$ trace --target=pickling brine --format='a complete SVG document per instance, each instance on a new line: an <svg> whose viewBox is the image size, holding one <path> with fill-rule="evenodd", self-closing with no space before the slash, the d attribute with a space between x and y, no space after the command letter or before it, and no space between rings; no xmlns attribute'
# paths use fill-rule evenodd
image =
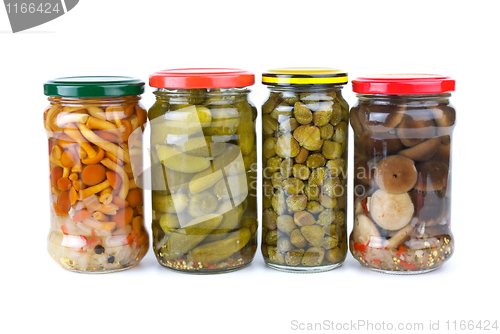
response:
<svg viewBox="0 0 500 334"><path fill-rule="evenodd" d="M52 80L45 83L45 92L49 97L50 104L44 113L44 124L48 136L50 171L51 228L48 238L48 252L57 263L70 271L93 273L117 271L133 267L143 258L149 248L149 237L144 225L143 189L136 182L142 171L142 134L147 121L147 113L139 102L144 85L140 80L121 77L76 77Z"/></svg>

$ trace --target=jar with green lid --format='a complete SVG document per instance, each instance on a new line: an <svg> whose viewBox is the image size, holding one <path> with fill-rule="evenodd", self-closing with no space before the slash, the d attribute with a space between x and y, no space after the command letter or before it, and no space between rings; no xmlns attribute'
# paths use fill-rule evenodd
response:
<svg viewBox="0 0 500 334"><path fill-rule="evenodd" d="M246 71L234 69L197 69L174 69L157 72L150 76L150 86L155 87L156 102L149 110L151 130L152 200L152 224L154 252L160 264L174 270L197 274L223 273L246 267L253 259L257 245L257 200L256 195L257 159L255 125L256 109L248 98L249 88L254 82L254 75Z"/></svg>
<svg viewBox="0 0 500 334"><path fill-rule="evenodd" d="M51 226L48 238L48 251L52 258L65 269L76 272L95 273L105 273L123 270L136 266L148 251L149 237L144 225L143 192L138 180L143 168L143 147L142 136L147 120L147 113L139 102L144 89L144 82L130 77L69 77L47 81L44 85L44 93L48 96L49 106L44 110L43 119L48 138L49 147Z"/></svg>
<svg viewBox="0 0 500 334"><path fill-rule="evenodd" d="M262 222L262 254L267 265L272 268L290 272L317 272L330 270L340 266L346 257L347 249L346 213L347 199L347 160L349 108L341 93L342 86L348 82L347 74L343 71L326 68L284 68L267 71L262 76L262 83L269 87L269 96L262 106L262 165L263 171Z"/></svg>
<svg viewBox="0 0 500 334"><path fill-rule="evenodd" d="M438 268L451 257L454 251L454 240L451 228L451 153L452 133L455 126L456 114L450 103L450 96L455 87L455 81L447 76L410 74L389 74L361 77L353 81L353 89L357 94L358 102L350 111L351 124L354 131L354 222L350 240L350 252L363 266L376 271L395 274L415 274L428 272Z"/></svg>

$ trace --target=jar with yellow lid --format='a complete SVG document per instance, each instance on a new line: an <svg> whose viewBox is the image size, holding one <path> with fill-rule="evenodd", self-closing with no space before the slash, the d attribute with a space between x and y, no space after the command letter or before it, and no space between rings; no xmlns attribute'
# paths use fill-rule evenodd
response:
<svg viewBox="0 0 500 334"><path fill-rule="evenodd" d="M262 216L262 254L267 265L275 269L290 272L319 272L333 269L341 265L347 254L346 208L347 202L347 161L349 106L342 96L341 89L348 80L346 72L327 68L281 68L265 72L262 76L262 83L268 86L270 93L262 108L263 177Z"/></svg>

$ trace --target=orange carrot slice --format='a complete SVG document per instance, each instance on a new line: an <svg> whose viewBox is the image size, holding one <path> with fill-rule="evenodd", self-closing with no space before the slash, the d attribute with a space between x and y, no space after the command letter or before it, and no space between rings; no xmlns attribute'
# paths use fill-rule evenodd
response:
<svg viewBox="0 0 500 334"><path fill-rule="evenodd" d="M72 219L74 223L77 223L93 215L93 212L89 211L86 209L82 209L74 214Z"/></svg>
<svg viewBox="0 0 500 334"><path fill-rule="evenodd" d="M133 104L130 105L125 108L124 114L125 116L129 116L133 113L135 109L135 105Z"/></svg>
<svg viewBox="0 0 500 334"><path fill-rule="evenodd" d="M144 125L147 121L147 112L142 108L138 105L135 106L137 116L142 129L143 131L144 129Z"/></svg>

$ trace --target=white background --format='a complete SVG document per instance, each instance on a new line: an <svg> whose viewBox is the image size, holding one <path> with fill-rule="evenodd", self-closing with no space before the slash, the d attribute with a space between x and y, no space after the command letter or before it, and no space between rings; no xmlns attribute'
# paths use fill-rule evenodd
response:
<svg viewBox="0 0 500 334"><path fill-rule="evenodd" d="M71 12L53 21L18 34L11 34L5 10L0 7L0 23L1 165L0 247L1 251L0 324L4 333L40 332L59 333L117 332L122 333L194 333L211 331L241 333L293 333L292 322L346 322L362 320L380 323L424 323L427 329L430 321L439 321L442 331L447 320L500 320L498 301L500 296L498 248L500 229L498 196L499 176L498 162L500 113L498 101L500 70L498 40L500 26L495 1L270 1L168 1L82 0ZM137 268L108 275L86 275L67 272L54 263L46 251L46 238L49 228L47 141L42 122L42 113L47 102L42 90L44 81L61 76L86 75L125 75L138 77L147 81L149 74L160 69L184 67L237 67L252 71L257 75L251 98L258 107L265 99L268 90L260 84L261 72L277 66L329 66L346 70L351 78L367 74L394 72L435 73L449 75L457 80L457 89L452 98L458 119L454 140L452 226L456 241L456 254L442 268L429 274L403 277L379 274L364 269L349 255L342 267L330 272L306 275L280 273L265 267L259 249L252 265L244 270L224 275L196 276L176 273L159 266L151 249ZM349 82L343 93L351 106L356 100ZM142 102L147 108L153 104L152 89L148 87Z"/></svg>

